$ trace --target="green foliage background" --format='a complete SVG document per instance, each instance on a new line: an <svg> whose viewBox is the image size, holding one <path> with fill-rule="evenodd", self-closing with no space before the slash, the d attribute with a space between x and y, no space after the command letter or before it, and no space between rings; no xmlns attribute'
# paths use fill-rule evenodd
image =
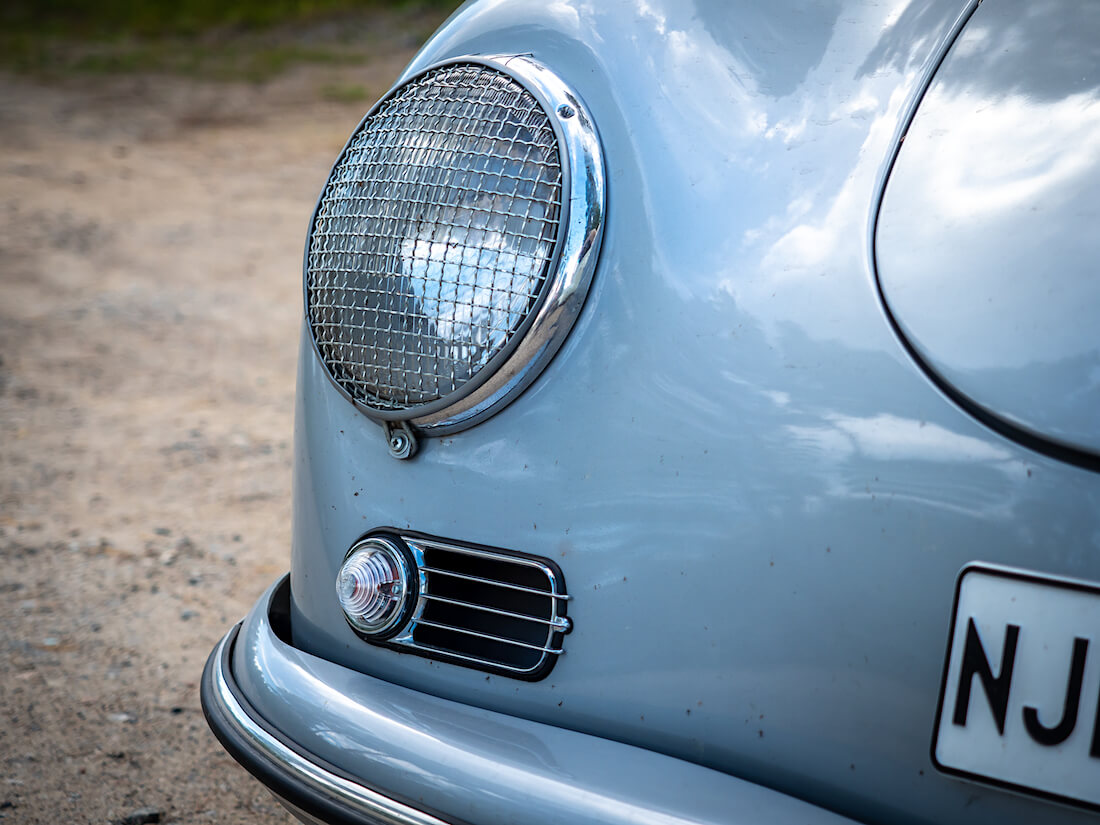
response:
<svg viewBox="0 0 1100 825"><path fill-rule="evenodd" d="M217 27L260 28L288 22L307 20L340 13L421 6L433 6L447 11L458 5L450 0L327 0L5 0L0 11L0 23L8 30L76 36L99 36L124 35L153 36L195 34Z"/></svg>
<svg viewBox="0 0 1100 825"><path fill-rule="evenodd" d="M461 0L1 0L0 5L0 69L49 76L79 73L167 72L213 79L262 81L298 62L345 64L361 61L375 29L391 39L396 31L410 41L422 41L459 4Z"/></svg>

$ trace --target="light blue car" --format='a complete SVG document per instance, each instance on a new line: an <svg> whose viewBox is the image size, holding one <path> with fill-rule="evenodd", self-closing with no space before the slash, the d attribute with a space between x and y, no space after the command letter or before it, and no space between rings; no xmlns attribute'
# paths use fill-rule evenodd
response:
<svg viewBox="0 0 1100 825"><path fill-rule="evenodd" d="M324 187L306 239L290 570L212 652L201 684L204 712L223 745L305 822L401 825L874 824L1011 825L1097 822L1100 802L1100 3L1077 0L832 0L759 3L714 0L479 0L456 12L355 130Z"/></svg>

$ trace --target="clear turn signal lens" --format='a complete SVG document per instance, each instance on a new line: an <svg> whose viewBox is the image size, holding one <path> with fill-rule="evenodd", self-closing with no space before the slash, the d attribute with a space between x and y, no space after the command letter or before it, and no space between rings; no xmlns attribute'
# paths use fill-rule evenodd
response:
<svg viewBox="0 0 1100 825"><path fill-rule="evenodd" d="M410 592L410 570L405 554L392 542L384 538L372 537L360 542L351 550L340 569L336 582L337 597L348 621L357 630L365 635L380 636L394 630L405 616Z"/></svg>

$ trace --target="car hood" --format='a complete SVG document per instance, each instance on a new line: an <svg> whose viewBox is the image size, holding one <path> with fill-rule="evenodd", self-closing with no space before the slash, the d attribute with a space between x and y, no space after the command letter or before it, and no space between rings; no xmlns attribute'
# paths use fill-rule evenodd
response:
<svg viewBox="0 0 1100 825"><path fill-rule="evenodd" d="M943 63L907 132L885 192L877 231L876 256L878 276L889 308L916 355L945 386L983 414L1000 420L1019 436L1098 457L1100 450L1100 273L1100 81L1095 69L1100 59L1100 8L1065 0L980 5Z"/></svg>

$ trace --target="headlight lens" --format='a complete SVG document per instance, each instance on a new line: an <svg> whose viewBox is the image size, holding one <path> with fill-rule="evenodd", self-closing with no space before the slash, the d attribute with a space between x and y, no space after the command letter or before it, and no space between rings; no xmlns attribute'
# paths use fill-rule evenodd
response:
<svg viewBox="0 0 1100 825"><path fill-rule="evenodd" d="M461 391L510 343L541 297L559 233L563 176L557 138L545 112L533 96L510 76L485 65L457 64L434 69L402 87L365 119L332 172L315 216L307 257L307 305L317 348L336 382L356 401L373 411L420 413Z"/></svg>

